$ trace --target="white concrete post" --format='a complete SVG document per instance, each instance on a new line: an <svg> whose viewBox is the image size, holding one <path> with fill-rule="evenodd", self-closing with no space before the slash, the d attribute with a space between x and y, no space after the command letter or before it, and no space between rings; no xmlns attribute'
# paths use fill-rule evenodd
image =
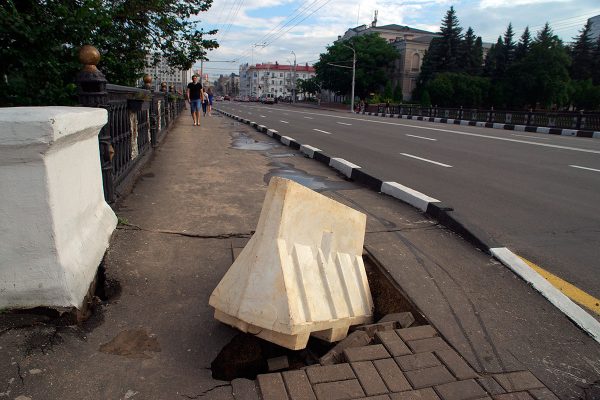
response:
<svg viewBox="0 0 600 400"><path fill-rule="evenodd" d="M63 307L80 307L99 266L117 222L116 216L104 200L98 145L98 132L107 121L107 110L98 108L54 107L0 108L0 308Z"/></svg>

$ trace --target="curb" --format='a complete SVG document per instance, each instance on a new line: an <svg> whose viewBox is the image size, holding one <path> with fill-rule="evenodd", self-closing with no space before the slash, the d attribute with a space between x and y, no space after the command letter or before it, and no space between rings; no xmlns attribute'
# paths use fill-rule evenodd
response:
<svg viewBox="0 0 600 400"><path fill-rule="evenodd" d="M428 117L409 115L390 114L370 112L355 113L372 116L378 116L388 118L393 118L414 120L439 123L490 128L523 132L540 133L575 137L596 138L600 138L600 131L594 131L556 128L532 126L508 124L466 120L434 117Z"/></svg>
<svg viewBox="0 0 600 400"><path fill-rule="evenodd" d="M264 133L285 145L300 151L308 157L325 164L351 179L366 186L370 189L391 196L420 210L436 220L444 226L486 253L491 255L533 287L577 325L586 332L600 344L600 322L575 303L524 262L509 249L498 244L485 233L471 224L451 207L432 197L395 182L385 182L365 172L361 167L342 158L335 157L325 154L322 150L307 144L301 144L291 137L280 135L277 131L217 109L219 113L250 125L260 132ZM422 120L435 119L431 118L418 117ZM594 132L599 135L594 137L600 138L600 132ZM503 124L489 124L493 125L505 125Z"/></svg>

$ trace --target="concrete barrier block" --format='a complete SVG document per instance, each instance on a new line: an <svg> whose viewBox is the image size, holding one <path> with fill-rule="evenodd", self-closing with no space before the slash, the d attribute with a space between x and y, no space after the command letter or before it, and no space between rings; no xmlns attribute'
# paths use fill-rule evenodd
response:
<svg viewBox="0 0 600 400"><path fill-rule="evenodd" d="M274 135L274 134L278 133L278 131L273 129L268 129L266 132L266 133L268 136L273 137Z"/></svg>
<svg viewBox="0 0 600 400"><path fill-rule="evenodd" d="M329 166L339 171L347 177L350 178L352 174L352 170L355 169L360 169L361 167L352 163L341 158L332 158L330 161Z"/></svg>
<svg viewBox="0 0 600 400"><path fill-rule="evenodd" d="M97 134L107 120L107 112L103 109L68 107L19 107L0 109L0 219L2 223L0 234L0 308L65 307L80 308L94 278L117 222L116 216L104 200Z"/></svg>
<svg viewBox="0 0 600 400"><path fill-rule="evenodd" d="M366 222L365 215L290 180L274 176L270 183L255 233L211 295L209 303L215 310L215 319L285 347L296 350L304 348L311 334L333 341L341 340L346 336L349 326L371 322L373 303L362 258L362 251Z"/></svg>
<svg viewBox="0 0 600 400"><path fill-rule="evenodd" d="M282 143L287 146L290 146L290 143L295 140L294 138L287 136L281 136L280 140L281 142Z"/></svg>

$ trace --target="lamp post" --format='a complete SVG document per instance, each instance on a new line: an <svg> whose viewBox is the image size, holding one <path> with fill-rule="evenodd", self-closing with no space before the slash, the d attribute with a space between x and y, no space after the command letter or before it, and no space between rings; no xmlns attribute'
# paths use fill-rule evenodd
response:
<svg viewBox="0 0 600 400"><path fill-rule="evenodd" d="M351 112L354 112L354 101L355 81L355 77L356 57L356 52L354 48L354 47L343 44L341 44L345 47L350 48L353 52L353 57L352 78L351 99Z"/></svg>
<svg viewBox="0 0 600 400"><path fill-rule="evenodd" d="M290 53L294 55L294 65L292 77L292 103L295 103L296 97L296 55L294 51L290 51L292 52Z"/></svg>

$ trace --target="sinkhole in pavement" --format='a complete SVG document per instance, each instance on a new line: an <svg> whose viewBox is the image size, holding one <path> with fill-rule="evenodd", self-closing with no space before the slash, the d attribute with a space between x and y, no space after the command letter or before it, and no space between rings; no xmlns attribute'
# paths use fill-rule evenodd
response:
<svg viewBox="0 0 600 400"><path fill-rule="evenodd" d="M250 334L240 332L225 346L211 363L212 377L219 380L230 381L237 378L256 379L257 375L272 372L300 369L310 365L319 364L319 359L334 347L336 343L330 343L311 337L305 349L295 351L279 346ZM387 314L406 312L411 312L415 318L415 325L428 324L425 319L391 279L380 264L369 255L364 255L363 258L371 292L374 304L374 321L377 321Z"/></svg>

